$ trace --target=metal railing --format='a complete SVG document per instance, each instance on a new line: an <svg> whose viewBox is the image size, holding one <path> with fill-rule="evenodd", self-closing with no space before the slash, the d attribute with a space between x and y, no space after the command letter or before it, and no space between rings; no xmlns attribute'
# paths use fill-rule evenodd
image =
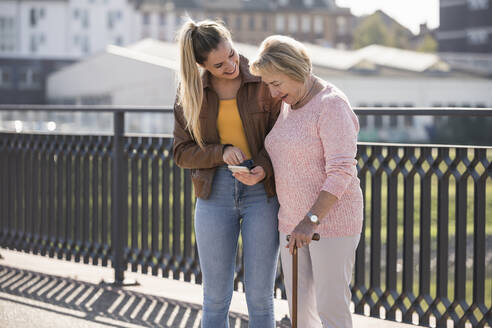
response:
<svg viewBox="0 0 492 328"><path fill-rule="evenodd" d="M172 110L155 107L136 108L104 106L4 106L0 110L77 111L112 112L114 116L114 136L0 133L0 246L41 255L114 267L116 284L124 284L124 271L129 269L201 283L201 275L192 222L194 205L190 173L177 167L172 160L172 139L168 136L131 136L124 133L124 112L168 112ZM457 328L470 324L474 327L492 326L492 147L359 143L357 159L365 207L364 226L356 256L352 293L356 313L422 325L444 327L451 320ZM492 109L372 109L356 109L357 115L468 115L492 117ZM242 253L238 251L235 288L241 289L243 278ZM279 268L276 283L277 293L285 294Z"/></svg>

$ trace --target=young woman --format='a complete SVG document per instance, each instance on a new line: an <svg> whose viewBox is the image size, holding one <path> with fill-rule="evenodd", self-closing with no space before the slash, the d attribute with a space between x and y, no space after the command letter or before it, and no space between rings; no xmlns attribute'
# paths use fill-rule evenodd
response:
<svg viewBox="0 0 492 328"><path fill-rule="evenodd" d="M222 24L211 21L194 22L189 20L182 28L179 37L180 63L180 85L174 109L175 120L173 152L176 165L190 169L197 199L195 214L195 231L203 279L204 294L202 324L203 328L217 328L228 327L228 311L232 294L236 255L239 233L242 235L246 294L249 316L249 327L267 328L275 326L273 307L273 291L278 253L277 215L279 206L275 194L273 171L270 160L264 146L264 139L276 121L281 103L272 98L267 87L260 78L249 74L248 60L234 49L230 33ZM227 165L241 165L251 168L250 174L232 174Z"/></svg>
<svg viewBox="0 0 492 328"><path fill-rule="evenodd" d="M356 249L359 241L363 216L363 199L356 167L357 136L359 128L358 121L345 95L335 87L312 74L311 60L302 44L291 38L283 36L272 36L263 41L257 59L250 65L253 73L260 76L269 85L272 95L280 97L283 101L281 114L265 141L266 148L271 157L275 173L276 186L280 203L279 220L281 258L288 300L291 302L292 260L294 245L298 248L299 264L298 323L300 328L352 328L350 308L351 294L350 285ZM311 237L316 232L321 235L320 241L311 243ZM291 234L290 242L285 241L287 234Z"/></svg>

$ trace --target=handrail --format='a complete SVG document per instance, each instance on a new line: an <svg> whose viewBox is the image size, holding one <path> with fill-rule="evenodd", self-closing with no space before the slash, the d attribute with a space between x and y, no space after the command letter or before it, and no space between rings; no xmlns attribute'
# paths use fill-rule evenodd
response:
<svg viewBox="0 0 492 328"><path fill-rule="evenodd" d="M145 106L123 105L19 105L15 104L9 105L2 104L0 107L0 112L5 111L35 111L58 112L110 112L114 113L119 112L148 113L173 113L173 108L164 106ZM492 117L492 108L478 108L456 107L416 107L412 108L404 107L354 107L354 112L359 115L395 115L418 116L461 116Z"/></svg>

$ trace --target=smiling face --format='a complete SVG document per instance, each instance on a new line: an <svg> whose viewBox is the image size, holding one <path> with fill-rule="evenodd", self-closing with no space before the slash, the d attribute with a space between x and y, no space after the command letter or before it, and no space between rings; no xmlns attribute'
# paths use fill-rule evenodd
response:
<svg viewBox="0 0 492 328"><path fill-rule="evenodd" d="M302 97L304 93L305 89L304 83L298 81L291 78L287 75L280 72L264 72L261 76L262 80L268 85L272 97L277 97L281 98L284 102L291 105L297 103Z"/></svg>
<svg viewBox="0 0 492 328"><path fill-rule="evenodd" d="M217 48L211 51L208 55L207 59L201 66L209 71L214 77L221 79L234 79L238 77L239 73L239 55L235 49L232 46L231 42L228 40L224 40L218 44Z"/></svg>

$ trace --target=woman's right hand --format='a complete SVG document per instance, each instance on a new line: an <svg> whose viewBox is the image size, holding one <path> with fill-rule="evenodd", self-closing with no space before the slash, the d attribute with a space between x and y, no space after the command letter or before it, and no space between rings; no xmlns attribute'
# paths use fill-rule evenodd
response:
<svg viewBox="0 0 492 328"><path fill-rule="evenodd" d="M245 154L239 148L232 146L226 146L223 153L223 159L226 164L231 165L238 165L243 162L246 158Z"/></svg>

